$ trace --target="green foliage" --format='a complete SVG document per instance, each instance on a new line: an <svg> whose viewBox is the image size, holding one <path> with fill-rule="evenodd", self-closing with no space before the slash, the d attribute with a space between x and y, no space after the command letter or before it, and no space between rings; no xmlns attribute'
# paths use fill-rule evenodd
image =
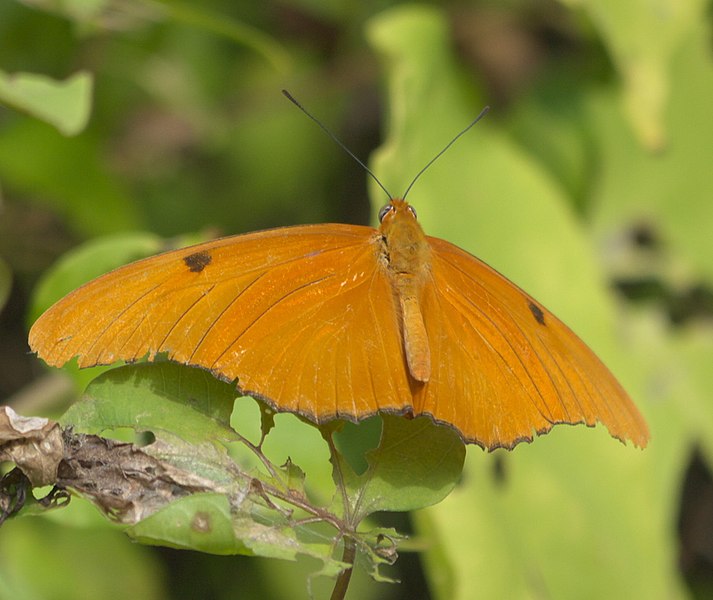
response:
<svg viewBox="0 0 713 600"><path fill-rule="evenodd" d="M421 417L413 421L390 415L383 415L384 427L379 446L366 454L368 465L367 471L358 476L351 471L345 479L345 486L350 498L350 508L357 522L377 511L409 511L436 504L449 494L460 475L465 455L465 448L454 431L444 427L435 427L430 419ZM342 471L348 470L347 465L343 464Z"/></svg>
<svg viewBox="0 0 713 600"><path fill-rule="evenodd" d="M19 110L24 111L54 126L65 135L75 135L83 130L88 120L90 111L92 87L91 75L85 72L76 74L63 82L56 82L44 76L26 73L8 74L0 71L0 101Z"/></svg>
<svg viewBox="0 0 713 600"><path fill-rule="evenodd" d="M11 520L4 524L0 538L0 597L10 599L52 598L58 600L72 600L92 597L96 594L108 600L121 600L128 596L150 600L164 599L164 574L160 563L147 549L134 544L128 544L124 535L101 524L72 524L71 519L54 520L42 518Z"/></svg>
<svg viewBox="0 0 713 600"><path fill-rule="evenodd" d="M138 227L142 220L139 210L117 178L110 175L109 170L100 160L101 144L96 137L86 133L72 138L67 138L49 126L33 120L11 121L0 140L0 176L6 186L12 190L19 190L61 214L74 231L87 236L129 230ZM31 156L18 152L18 148L32 148Z"/></svg>
<svg viewBox="0 0 713 600"><path fill-rule="evenodd" d="M642 0L629 0L622 2L614 0L563 0L564 4L581 9L591 21L603 44L607 47L622 83L622 97L625 114L640 142L650 150L660 149L667 144L665 117L671 94L675 92L675 59L687 38L703 19L707 4L700 0L665 0L653 7Z"/></svg>
<svg viewBox="0 0 713 600"><path fill-rule="evenodd" d="M281 72L287 71L291 62L289 54L279 43L276 39L245 23L226 18L224 14L213 13L205 7L197 8L188 3L171 0L160 0L167 17L178 23L183 23L197 29L203 29L210 33L223 36L239 44L244 45L265 58L271 66Z"/></svg>
<svg viewBox="0 0 713 600"><path fill-rule="evenodd" d="M620 378L648 419L653 439L644 453L620 446L603 431L563 427L512 452L469 450L462 473L463 448L448 429L392 417L320 430L289 414L263 416L257 403L204 373L167 364L136 365L74 377L78 393L95 377L86 395L62 417L76 429L135 440L154 434L143 450L200 480L207 489L179 499L120 531L77 497L68 508L44 516L9 520L0 534L0 598L76 597L86 590L112 598L117 572L125 579L122 597L192 597L197 590L166 578L146 543L200 550L190 561L204 567L196 584L216 597L306 597L305 579L315 571L333 575L344 567L337 545L347 530L364 558L363 572L388 579L394 548L420 550L432 597L681 598L689 594L678 566L676 529L682 480L694 446L710 466L713 456L711 290L711 95L710 16L701 0L599 2L583 0L543 6L520 2L441 3L440 8L391 2L325 3L300 0L280 4L97 2L0 2L0 111L0 172L7 228L31 227L53 214L69 232L67 244L91 240L48 272L27 311L29 321L69 289L118 264L185 242L169 236L198 231L197 237L303 222L358 220L365 177L278 93L285 85L363 158L372 145L377 77L383 82L384 142L369 164L392 193L401 194L416 173L488 103L492 112L423 174L409 196L427 233L448 239L484 259L543 302L584 338ZM364 580L357 572L352 597L415 596L409 571L391 589ZM405 541L374 511L415 510L414 531ZM8 258L0 259L0 300L28 278ZM660 290L637 301L613 292L612 280L623 290L646 284ZM384 202L383 192L371 183L372 216ZM242 553L251 566L237 578ZM316 522L295 521L320 510ZM26 90L39 83L51 96ZM275 420L262 444L263 424ZM33 218L11 220L23 209Z"/></svg>
<svg viewBox="0 0 713 600"><path fill-rule="evenodd" d="M455 432L435 425L428 419L409 420L385 416L380 445L367 454L368 470L357 476L336 450L331 455L335 465L334 484L317 497L334 497L329 510L311 501L306 493L304 472L288 456L280 455L271 460L260 445L252 444L230 425L235 390L232 385L217 380L206 372L169 363L159 363L120 367L102 374L90 384L82 400L74 404L64 415L61 422L83 432L101 434L109 430L132 428L137 434L150 432L156 440L141 450L180 471L180 479L194 494L156 509L148 494L131 507L131 517L117 508L115 495L108 500L94 499L108 513L132 525L126 532L137 541L219 554L244 554L295 560L298 553L322 560L322 575L336 575L345 565L332 557L335 546L344 535L355 539L371 562L374 574L381 559L382 531L356 530L374 512L388 510L411 510L437 503L452 490L459 477L465 455L464 447ZM258 465L242 464L232 446L240 445L258 458ZM323 432L332 449L332 428ZM137 511L147 515L134 523L133 513ZM331 534L324 533L325 523L336 530Z"/></svg>
<svg viewBox="0 0 713 600"><path fill-rule="evenodd" d="M603 91L593 90L585 104L578 89L569 104L581 124L607 124L596 128L594 153L602 159L600 182L612 181L608 188L589 196L591 218L576 220L563 192L566 188L552 176L563 168L549 170L556 147L542 157L530 156L487 122L459 142L446 158L423 177L410 199L418 206L422 221L437 221L429 230L477 253L539 298L572 325L620 376L645 410L653 431L653 445L643 454L624 452L600 436L561 430L499 459L504 466L504 482L492 474L492 460L475 452L470 454L464 477L475 484L459 490L437 506L417 515L423 534L437 535L440 544L426 553L437 598L523 597L542 587L555 597L632 597L653 597L662 589L682 595L668 538L676 501L675 477L683 468L692 429L686 432L684 404L669 396L665 403L647 403L645 389L664 359L674 360L661 338L651 347L651 331L643 339L628 335L628 341L614 339L614 306L589 239L594 229L602 240L632 219L631 203L652 213L651 195L677 199L675 218L662 215L653 222L663 230L692 214L668 189L691 172L670 167L679 151L694 155L678 145L661 156L646 154L619 115L619 108ZM474 113L472 85L462 76L448 50L447 27L436 10L404 8L396 10L371 23L370 39L383 56L388 73L391 108L390 135L376 160L376 172L398 175L424 163L447 139L440 130L454 131ZM558 121L552 110L535 93L517 108L534 116L541 135L527 138L534 153L540 148L537 142L552 133L547 124ZM708 218L710 183L696 182L696 169L688 200L695 219ZM630 163L637 158L647 166L639 173L653 194L632 193L632 182L640 178ZM410 51L417 39L438 47L425 57ZM419 110L427 103L431 112L446 117L424 123ZM597 218L606 208L617 213L605 228ZM566 104L567 88L558 87L558 104ZM606 132L616 132L617 142L607 143ZM632 314L630 327L635 327L642 315ZM583 583L581 573L600 573ZM439 576L445 562L452 577ZM482 575L473 586L474 567ZM676 139L685 132L677 128L671 136ZM608 172L620 173L615 185ZM538 583L529 577L536 571Z"/></svg>

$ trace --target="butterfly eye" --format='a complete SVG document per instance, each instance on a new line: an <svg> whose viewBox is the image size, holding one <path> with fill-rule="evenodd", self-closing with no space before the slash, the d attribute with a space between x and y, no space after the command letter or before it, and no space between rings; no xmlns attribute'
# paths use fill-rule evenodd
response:
<svg viewBox="0 0 713 600"><path fill-rule="evenodd" d="M409 204L408 207L409 210L412 214L415 219L417 219L417 213L415 209L412 205Z"/></svg>
<svg viewBox="0 0 713 600"><path fill-rule="evenodd" d="M379 222L382 222L385 217L393 208L392 204L388 204L386 205L380 209L378 216L379 220Z"/></svg>

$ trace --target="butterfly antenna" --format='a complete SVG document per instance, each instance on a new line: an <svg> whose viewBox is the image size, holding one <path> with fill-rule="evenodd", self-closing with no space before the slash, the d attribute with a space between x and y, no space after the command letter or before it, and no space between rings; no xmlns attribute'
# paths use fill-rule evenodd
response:
<svg viewBox="0 0 713 600"><path fill-rule="evenodd" d="M301 104L286 90L284 88L281 93L307 116L313 121L334 141L352 158L366 171L386 194L390 201L393 197L392 196L376 176L354 153L350 151L348 147L320 121L315 117Z"/></svg>
<svg viewBox="0 0 713 600"><path fill-rule="evenodd" d="M423 173L460 138L464 134L487 114L490 109L490 106L485 106L476 118L466 127L459 133L437 154L421 169L410 183L402 197L405 200L412 187Z"/></svg>

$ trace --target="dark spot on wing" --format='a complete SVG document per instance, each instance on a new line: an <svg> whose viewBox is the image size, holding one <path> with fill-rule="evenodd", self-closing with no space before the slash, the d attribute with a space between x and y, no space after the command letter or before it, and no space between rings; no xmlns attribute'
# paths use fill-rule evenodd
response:
<svg viewBox="0 0 713 600"><path fill-rule="evenodd" d="M211 255L206 251L200 251L184 257L183 260L191 272L197 273L202 271L205 267L211 263L212 259Z"/></svg>
<svg viewBox="0 0 713 600"><path fill-rule="evenodd" d="M541 325L545 325L545 321L544 314L541 308L537 306L537 305L530 301L528 304L528 306L536 321Z"/></svg>

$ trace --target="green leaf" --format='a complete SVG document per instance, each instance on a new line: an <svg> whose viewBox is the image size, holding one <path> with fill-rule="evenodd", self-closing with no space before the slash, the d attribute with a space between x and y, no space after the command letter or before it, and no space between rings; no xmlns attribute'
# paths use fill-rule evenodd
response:
<svg viewBox="0 0 713 600"><path fill-rule="evenodd" d="M237 394L234 386L218 380L205 371L172 363L163 362L138 364L110 369L97 377L90 383L82 399L71 406L60 419L61 425L70 426L79 431L98 435L128 428L140 433L151 432L158 441L143 448L144 452L177 468L213 482L216 487L234 489L234 493L244 493L249 484L247 473L233 471L234 465L227 452L226 444L240 442L240 438L230 426L230 416L234 400Z"/></svg>
<svg viewBox="0 0 713 600"><path fill-rule="evenodd" d="M233 460L229 445L243 443L243 438L229 426L236 391L233 385L217 380L205 371L171 363L148 363L115 368L101 375L88 387L84 398L70 408L60 421L65 425L73 425L77 430L95 433L127 427L137 432L152 432L157 440L140 450L181 471L193 490L201 481L207 490L189 495L166 505L130 527L128 533L143 543L156 544L220 554L249 554L293 560L301 554L320 559L326 572L337 573L346 566L331 557L335 545L331 539L295 522L291 515L300 509L275 495L275 490L284 490L283 497L294 499L302 493L303 473L294 463L282 470L282 476L245 468Z"/></svg>
<svg viewBox="0 0 713 600"><path fill-rule="evenodd" d="M198 443L209 441L239 441L229 424L234 400L238 395L233 385L220 381L205 371L173 363L163 362L131 365L112 369L99 376L88 386L84 398L70 407L60 420L61 424L74 426L83 432L99 434L108 429L128 427L141 431L167 432L187 442Z"/></svg>
<svg viewBox="0 0 713 600"><path fill-rule="evenodd" d="M304 471L288 457L287 461L280 467L285 476L285 480L290 489L305 493L305 489L304 485L306 476Z"/></svg>
<svg viewBox="0 0 713 600"><path fill-rule="evenodd" d="M653 3L643 0L562 0L563 4L581 8L591 20L601 39L608 49L623 81L623 104L626 115L641 143L649 150L661 149L666 142L665 116L670 95L674 87L673 78L675 72L673 61L677 53L696 27L705 20L706 3L701 0L663 0Z"/></svg>
<svg viewBox="0 0 713 600"><path fill-rule="evenodd" d="M347 486L356 522L377 511L408 511L436 504L451 492L460 477L465 457L465 447L456 432L450 428L437 425L428 417L409 419L399 416L383 415L383 431L379 446L367 453L368 470L363 474L357 477L350 468L347 472Z"/></svg>
<svg viewBox="0 0 713 600"><path fill-rule="evenodd" d="M194 550L214 554L251 554L248 548L234 532L230 504L226 496L219 494L198 493L178 500L126 530L137 542Z"/></svg>
<svg viewBox="0 0 713 600"><path fill-rule="evenodd" d="M710 175L709 157L713 152L713 122L710 118L709 98L713 97L713 80L709 44L709 31L702 22L689 36L677 55L674 65L668 122L671 132L671 142L664 152L651 153L637 146L637 142L626 128L617 108L614 95L605 91L591 98L589 109L591 126L601 159L598 167L600 176L594 191L595 225L599 238L609 242L610 255L621 248L620 241L632 227L643 225L651 229L663 247L664 253L655 257L659 273L673 289L679 289L699 283L695 278L704 277L708 286L713 280L713 241L708 224L713 223L713 182Z"/></svg>
<svg viewBox="0 0 713 600"><path fill-rule="evenodd" d="M0 70L0 101L19 110L23 111L56 127L59 131L68 136L75 135L84 129L88 121L91 109L92 77L88 72L80 72L60 82L43 75L27 73L8 74Z"/></svg>

